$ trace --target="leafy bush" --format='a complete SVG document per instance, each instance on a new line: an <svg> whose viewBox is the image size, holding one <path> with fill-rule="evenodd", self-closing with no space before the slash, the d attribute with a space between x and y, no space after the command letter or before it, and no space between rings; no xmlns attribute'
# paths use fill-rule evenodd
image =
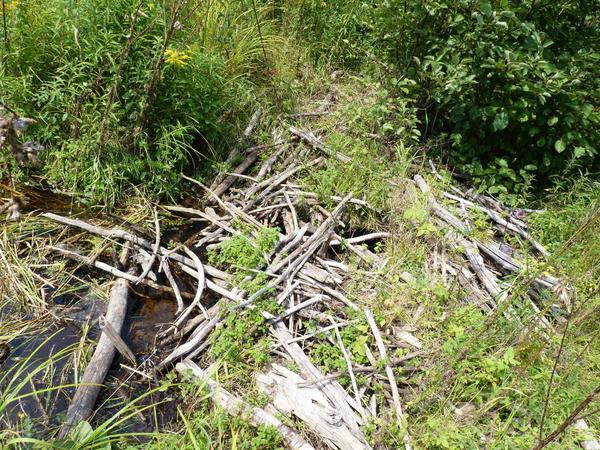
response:
<svg viewBox="0 0 600 450"><path fill-rule="evenodd" d="M524 2L513 2L460 0L456 1L429 1L413 3L407 7L405 2L393 1L380 10L379 21L385 34L383 41L403 74L414 77L420 88L421 103L425 106L425 124L430 128L450 134L452 157L488 187L502 181L504 188L497 186L490 191L523 191L534 173L542 177L578 166L583 168L597 162L600 85L595 74L599 59L598 6L582 2L570 3L565 8L558 4L536 4L535 0Z"/></svg>
<svg viewBox="0 0 600 450"><path fill-rule="evenodd" d="M452 161L474 176L479 184L489 187L491 193L524 192L535 178L546 182L552 175L597 164L600 117L600 86L596 68L600 60L599 6L597 2L558 2L479 0L427 0L420 2L397 0L374 2L343 0L338 2L306 2L304 31L314 50L321 55L327 54L335 63L353 67L361 65L357 61L369 61L371 67L379 67L382 78L402 98L413 97L420 107L423 139L442 136ZM407 90L406 83L411 80L416 84Z"/></svg>
<svg viewBox="0 0 600 450"><path fill-rule="evenodd" d="M249 7L238 2L204 2L176 0L169 2L132 2L125 0L84 0L74 3L67 0L21 0L6 14L10 51L0 50L4 64L0 70L0 102L39 121L32 129L33 139L43 141L49 149L44 169L51 181L94 202L114 203L130 185L142 185L148 195L176 195L180 188L180 173L207 169L201 157L214 159L235 135L248 114L250 98L262 81L268 83L262 72L278 43L272 33L263 8L254 15Z"/></svg>

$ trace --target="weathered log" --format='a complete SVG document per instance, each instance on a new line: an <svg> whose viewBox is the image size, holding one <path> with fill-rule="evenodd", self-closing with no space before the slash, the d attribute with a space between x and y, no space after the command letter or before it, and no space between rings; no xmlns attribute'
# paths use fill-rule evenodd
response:
<svg viewBox="0 0 600 450"><path fill-rule="evenodd" d="M346 424L351 434L361 442L365 442L364 438L358 426L359 420L350 407L348 402L352 397L348 397L345 391L337 381L333 380L320 386L320 389L339 413ZM319 379L323 378L323 374L309 359L297 343L288 343L294 338L282 323L280 322L273 324L272 329L273 334L296 363L302 375L309 380ZM266 318L273 318L270 315Z"/></svg>
<svg viewBox="0 0 600 450"><path fill-rule="evenodd" d="M350 449L355 450L367 450L371 447L348 428L343 411L338 410L330 404L330 400L321 389L315 386L299 387L305 380L297 374L278 364L273 364L269 371L259 374L257 378L259 389L273 399L273 404L277 410L289 416L293 415L299 418L324 441L335 448L343 450Z"/></svg>
<svg viewBox="0 0 600 450"><path fill-rule="evenodd" d="M314 447L311 445L293 429L284 424L274 416L261 408L251 406L247 404L227 391L211 378L209 374L191 361L187 360L176 365L176 371L183 375L190 371L193 377L205 383L212 393L211 400L232 415L247 417L254 426L265 425L273 426L278 430L287 446L293 450L314 450Z"/></svg>
<svg viewBox="0 0 600 450"><path fill-rule="evenodd" d="M59 437L63 438L67 436L69 432L79 421L88 419L91 415L103 382L115 356L115 346L104 330L99 339L92 357L85 371L77 389L70 403L65 420L60 429ZM111 291L110 299L107 308L106 321L118 335L121 331L127 310L127 304L129 281L121 278L117 280Z"/></svg>

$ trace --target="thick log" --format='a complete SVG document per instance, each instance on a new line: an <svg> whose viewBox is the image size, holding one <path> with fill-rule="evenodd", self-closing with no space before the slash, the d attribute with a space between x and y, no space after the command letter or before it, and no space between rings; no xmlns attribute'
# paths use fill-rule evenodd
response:
<svg viewBox="0 0 600 450"><path fill-rule="evenodd" d="M306 386L300 387L306 380L299 375L278 364L273 364L269 371L259 374L257 378L259 390L273 398L273 404L277 410L289 416L293 415L299 418L324 441L331 447L343 450L349 449L358 450L367 450L371 447L349 429L342 411L331 406L330 400L324 392L315 386Z"/></svg>
<svg viewBox="0 0 600 450"><path fill-rule="evenodd" d="M59 437L64 438L77 423L83 420L87 420L91 415L103 382L115 356L115 347L107 333L103 330L95 350L69 406L65 420L60 429ZM116 282L111 291L110 299L107 307L106 320L116 334L120 334L124 321L127 309L128 290L130 281L120 278Z"/></svg>
<svg viewBox="0 0 600 450"><path fill-rule="evenodd" d="M350 448L368 448L368 447L358 425L359 419L352 410L348 402L352 400L337 381L333 380L320 386L320 390L327 398L336 411L338 412L349 431L355 439L362 443L363 447L347 447ZM274 336L285 349L295 362L304 378L302 381L306 381L322 379L324 375L310 360L298 344L289 342L293 340L293 336L281 322L277 322L272 325L272 331Z"/></svg>

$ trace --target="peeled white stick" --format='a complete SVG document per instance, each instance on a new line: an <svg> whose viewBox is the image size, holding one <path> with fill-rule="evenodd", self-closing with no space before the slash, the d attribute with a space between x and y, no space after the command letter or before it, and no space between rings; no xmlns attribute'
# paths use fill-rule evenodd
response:
<svg viewBox="0 0 600 450"><path fill-rule="evenodd" d="M176 370L182 375L190 371L193 378L195 378L205 382L212 394L211 400L230 414L247 417L254 426L265 425L269 425L275 427L279 432L287 447L293 450L314 450L314 447L310 444L301 436L296 431L284 424L278 419L261 408L250 406L221 387L217 382L210 378L209 374L192 361L187 360L176 364Z"/></svg>
<svg viewBox="0 0 600 450"><path fill-rule="evenodd" d="M386 373L391 387L393 403L394 403L397 419L401 424L403 419L403 413L397 385L391 365L387 362L386 362L385 367ZM382 361L389 361L387 359L387 351L382 339L381 334L377 326L371 311L367 308L364 309L365 316L374 336L380 355ZM407 430L404 436L403 441L405 446L405 450L411 450L410 437Z"/></svg>

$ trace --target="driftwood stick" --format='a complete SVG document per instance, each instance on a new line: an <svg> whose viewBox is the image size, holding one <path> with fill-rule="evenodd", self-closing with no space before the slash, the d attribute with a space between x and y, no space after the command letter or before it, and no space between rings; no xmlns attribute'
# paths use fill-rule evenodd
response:
<svg viewBox="0 0 600 450"><path fill-rule="evenodd" d="M241 235L241 233L231 227L226 223L222 221L222 219L227 220L226 218L219 217L216 215L212 215L196 209L183 207L173 206L164 206L165 209L171 212L178 213L182 213L188 215L200 217L211 223L215 226L223 230L228 232L233 235Z"/></svg>
<svg viewBox="0 0 600 450"><path fill-rule="evenodd" d="M357 305L346 297L345 295L326 285L322 283L316 283L312 281L307 280L307 278L301 274L299 277L306 281L310 284L320 289L326 293L339 300L347 306L356 311L360 310Z"/></svg>
<svg viewBox="0 0 600 450"><path fill-rule="evenodd" d="M301 197L305 199L313 199L315 200L319 198L318 194L314 192L303 191L299 190L294 190L290 191L283 191L286 193L293 196L297 197ZM349 203L359 206L366 207L373 210L377 210L375 208L365 201L357 198L350 198ZM330 197L330 200L339 202L343 197L334 195Z"/></svg>
<svg viewBox="0 0 600 450"><path fill-rule="evenodd" d="M294 430L283 423L273 415L260 408L251 406L247 404L224 389L210 377L208 373L191 361L187 360L176 365L176 371L183 375L190 370L193 377L205 382L212 393L211 400L220 407L226 410L229 414L247 417L254 426L265 425L269 425L277 428L283 439L287 447L293 450L315 450L310 444Z"/></svg>
<svg viewBox="0 0 600 450"><path fill-rule="evenodd" d="M241 163L234 169L233 174L227 176L219 185L215 187L213 191L215 195L220 196L226 192L235 182L237 179L237 175L244 174L248 169L256 160L258 157L258 151L251 151L246 157L242 163Z"/></svg>
<svg viewBox="0 0 600 450"><path fill-rule="evenodd" d="M261 108L257 108L257 109L253 114L246 128L243 133L244 137L248 138L252 133L254 129L258 123L260 119L262 111Z"/></svg>
<svg viewBox="0 0 600 450"><path fill-rule="evenodd" d="M205 280L206 284L206 288L226 298L236 302L240 302L244 301L241 297L233 292L226 289L207 278ZM191 268L183 263L179 263L182 270L188 274L198 279L198 271ZM204 266L205 270L207 267L205 264Z"/></svg>
<svg viewBox="0 0 600 450"><path fill-rule="evenodd" d="M336 409L322 390L315 386L299 388L298 384L304 380L300 375L278 364L272 364L266 372L259 373L256 378L259 391L271 397L274 408L281 413L288 417L297 417L322 440L328 448L344 450L370 450L370 446L365 443L363 436L357 436L350 430L344 420L343 412Z"/></svg>
<svg viewBox="0 0 600 450"><path fill-rule="evenodd" d="M369 240L386 238L390 236L390 233L386 232L375 232L377 233L372 233L365 235L344 239L341 241L336 239L330 240L330 245L334 246L335 245L339 245L343 243L354 244L364 242Z"/></svg>
<svg viewBox="0 0 600 450"><path fill-rule="evenodd" d="M316 303L319 303L329 298L324 295L315 295L309 299L296 305L289 308L280 315L270 321L272 323L278 322L295 313L303 309Z"/></svg>
<svg viewBox="0 0 600 450"><path fill-rule="evenodd" d="M172 328L162 331L156 335L160 340L159 345L164 346L173 343L182 338L188 334L193 330L200 324L206 320L204 315L197 315L187 321L183 327L178 332L172 333Z"/></svg>
<svg viewBox="0 0 600 450"><path fill-rule="evenodd" d="M224 201L209 188L197 180L186 176L187 175L182 175L183 178L194 183L206 191L217 203L221 208L226 211L233 217L238 217L244 220L254 227L257 228L261 228L262 224L253 217L246 213L247 209L241 210L233 205Z"/></svg>
<svg viewBox="0 0 600 450"><path fill-rule="evenodd" d="M189 249L188 247L184 246L184 250L189 257L194 260L197 268L197 287L196 294L192 303L188 307L180 316L176 321L175 324L178 328L193 310L197 305L203 313L207 321L209 317L206 310L202 304L201 301L205 285L205 277L203 265L198 256Z"/></svg>
<svg viewBox="0 0 600 450"><path fill-rule="evenodd" d="M85 371L68 409L65 420L60 429L59 437L64 438L79 421L88 419L91 415L103 382L115 355L115 347L106 332L102 332L93 355ZM107 309L106 321L118 335L121 331L127 309L127 304L129 281L119 278L112 289Z"/></svg>
<svg viewBox="0 0 600 450"><path fill-rule="evenodd" d="M250 210L259 200L263 198L278 186L298 171L319 165L323 162L323 157L319 157L305 164L299 165L293 164L285 171L261 182L257 184L247 191L245 195L245 198L250 200L244 205L244 211ZM264 188L264 190L251 199L249 197Z"/></svg>
<svg viewBox="0 0 600 450"><path fill-rule="evenodd" d="M160 225L158 215L156 208L153 209L154 214L155 234L155 241L151 257L143 271L138 278L134 284L139 284L139 282L147 276L151 269L157 257L160 246Z"/></svg>
<svg viewBox="0 0 600 450"><path fill-rule="evenodd" d="M354 392L356 402L359 407L359 412L364 421L366 422L368 418L367 417L366 412L362 406L361 399L359 392L357 383L352 366L352 362L350 356L345 347L338 327L332 316L330 319L332 323L335 327L335 332L337 339L339 345L346 363L349 375L351 380L352 388Z"/></svg>
<svg viewBox="0 0 600 450"><path fill-rule="evenodd" d="M276 279L272 281L266 286L260 289L249 297L248 299L240 303L237 307L247 306L262 295L270 290L275 288L282 282L299 271L302 267L318 248L328 239L328 235L327 235L319 240L314 241L311 246L307 249L305 253L300 256L293 261L289 265Z"/></svg>
<svg viewBox="0 0 600 450"><path fill-rule="evenodd" d="M85 265L94 267L121 279L136 283L135 282L138 277L130 273L119 270L108 264L96 260L89 264L89 259L77 252L54 246L48 246L48 248L67 257ZM141 283L159 291L167 293L173 292L168 287L164 286L145 278L141 282ZM180 294L187 298L194 298L191 294L185 292Z"/></svg>
<svg viewBox="0 0 600 450"><path fill-rule="evenodd" d="M315 242L322 238L323 234L327 232L335 224L338 217L346 204L352 196L352 192L344 198L336 207L329 216L305 242L286 257L271 268L272 272L277 272L292 261L294 260Z"/></svg>
<svg viewBox="0 0 600 450"><path fill-rule="evenodd" d="M294 135L298 137L302 140L309 145L322 152L328 156L333 156L341 162L346 164L350 163L352 159L340 152L333 151L326 146L312 133L303 131L293 126L289 126L289 131Z"/></svg>
<svg viewBox="0 0 600 450"><path fill-rule="evenodd" d="M120 238L150 250L154 247L149 241L122 230L118 229L108 229L92 225L77 219L63 217L52 213L44 213L40 215L57 222L73 226L97 235L105 237L108 239L116 238ZM197 270L196 265L193 260L178 253L174 250L169 250L161 246L159 251L161 255L178 262L184 267L193 271L194 275ZM219 279L226 279L227 277L224 273L217 269L208 265L203 265L206 274ZM50 247L58 251L64 250L57 247ZM151 283L146 284L155 287Z"/></svg>
<svg viewBox="0 0 600 450"><path fill-rule="evenodd" d="M286 145L281 145L285 143L285 141L281 140L281 132L276 133L278 134L274 134L275 141L274 146L281 147L274 151L272 155L264 161L259 170L257 175L257 179L260 180L268 173L270 172L273 166L279 157L284 151L286 149Z"/></svg>
<svg viewBox="0 0 600 450"><path fill-rule="evenodd" d="M387 359L387 351L376 323L371 311L367 308L364 309L365 316L374 336L378 350L380 354L381 360L386 361L385 365L385 369L391 388L393 401L397 418L399 423L402 423L403 419L403 413L397 385L392 368ZM410 437L407 431L403 439L404 445L406 450L410 450L412 448L410 442Z"/></svg>
<svg viewBox="0 0 600 450"><path fill-rule="evenodd" d="M277 264L279 260L281 255L287 255L293 249L303 240L304 236L308 230L309 224L305 224L302 228L298 229L296 232L292 233L293 239L286 244L278 253L270 265L273 266Z"/></svg>
<svg viewBox="0 0 600 450"><path fill-rule="evenodd" d="M214 316L207 322L201 323L195 331L192 337L186 342L180 345L161 362L157 367L157 369L161 369L179 358L194 350L210 333L222 319L221 315L218 309L217 309Z"/></svg>
<svg viewBox="0 0 600 450"><path fill-rule="evenodd" d="M119 353L135 366L137 363L136 357L127 344L123 340L120 335L107 320L105 316L101 315L99 318L99 326L101 331L105 333L109 338L114 346L119 352Z"/></svg>
<svg viewBox="0 0 600 450"><path fill-rule="evenodd" d="M165 275L172 289L176 299L177 303L177 307L176 314L178 314L184 309L184 305L180 289L178 287L174 277L171 272L168 261L164 257L162 268Z"/></svg>
<svg viewBox="0 0 600 450"><path fill-rule="evenodd" d="M261 110L259 107L254 113L251 118L248 124L243 133L244 138L248 138L252 133L260 118L261 114ZM238 156L239 155L239 151L237 147L234 147L230 152L225 162L229 166L233 163ZM214 182L212 187L217 185L219 177Z"/></svg>

